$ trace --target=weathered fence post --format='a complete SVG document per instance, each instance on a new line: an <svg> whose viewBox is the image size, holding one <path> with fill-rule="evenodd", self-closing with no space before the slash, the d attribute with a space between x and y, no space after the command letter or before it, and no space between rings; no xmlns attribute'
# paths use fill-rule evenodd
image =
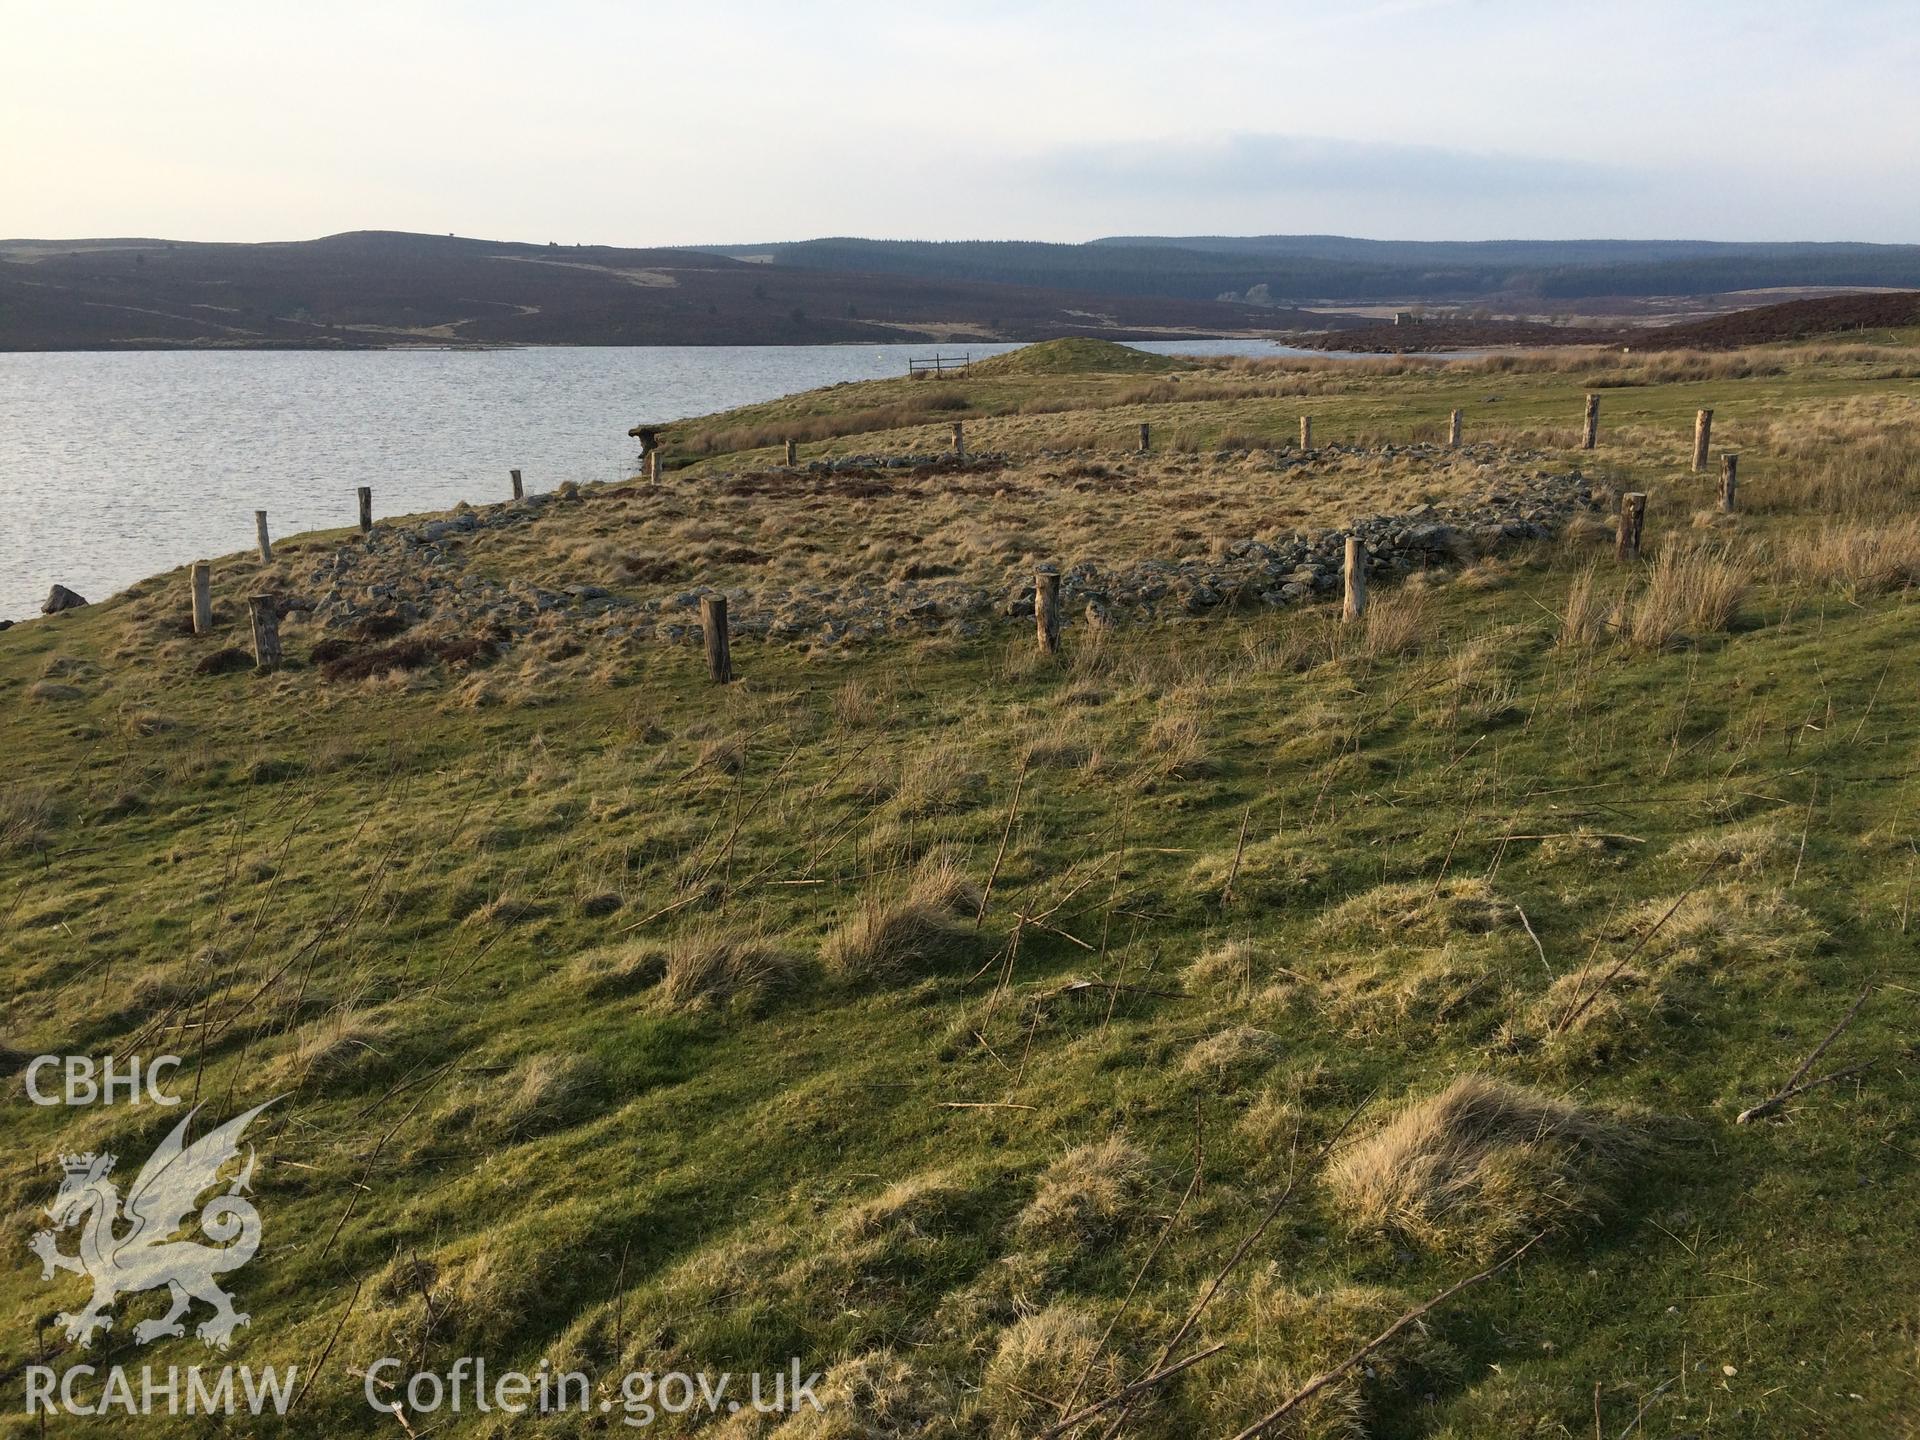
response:
<svg viewBox="0 0 1920 1440"><path fill-rule="evenodd" d="M1596 448L1599 424L1600 396L1596 393L1588 393L1585 398L1585 407L1583 431L1581 448L1588 450Z"/></svg>
<svg viewBox="0 0 1920 1440"><path fill-rule="evenodd" d="M249 596L248 603L251 619L253 642L257 668L264 670L277 669L282 662L282 652L278 629L277 599L272 593Z"/></svg>
<svg viewBox="0 0 1920 1440"><path fill-rule="evenodd" d="M1694 438L1692 470L1696 473L1705 471L1708 466L1708 461L1713 412L1711 408L1703 408L1697 411Z"/></svg>
<svg viewBox="0 0 1920 1440"><path fill-rule="evenodd" d="M1449 424L1448 443L1449 448L1457 448L1462 444L1463 421L1463 411L1457 408L1451 411Z"/></svg>
<svg viewBox="0 0 1920 1440"><path fill-rule="evenodd" d="M1617 532L1616 556L1621 563L1631 563L1639 558L1647 497L1644 493L1630 492L1621 496L1621 506Z"/></svg>
<svg viewBox="0 0 1920 1440"><path fill-rule="evenodd" d="M360 486L358 490L359 529L363 534L370 533L373 524L372 511L372 491L370 486Z"/></svg>
<svg viewBox="0 0 1920 1440"><path fill-rule="evenodd" d="M1310 450L1312 446L1312 418L1307 415L1300 416L1299 431L1300 436L1299 443L1302 450Z"/></svg>
<svg viewBox="0 0 1920 1440"><path fill-rule="evenodd" d="M711 681L716 684L729 683L733 677L731 668L726 596L717 594L710 594L701 596L700 609L706 657Z"/></svg>
<svg viewBox="0 0 1920 1440"><path fill-rule="evenodd" d="M513 500L519 501L524 499L524 489L521 469L515 468L510 470L511 487Z"/></svg>
<svg viewBox="0 0 1920 1440"><path fill-rule="evenodd" d="M660 476L659 454L657 449L649 448L645 456L646 472L646 477L649 483L657 484Z"/></svg>
<svg viewBox="0 0 1920 1440"><path fill-rule="evenodd" d="M255 513L257 539L259 555L262 564L272 564L272 552L267 511L258 509Z"/></svg>
<svg viewBox="0 0 1920 1440"><path fill-rule="evenodd" d="M1719 492L1719 509L1725 513L1734 513L1737 507L1737 473L1738 457L1737 453L1724 453L1723 458L1722 473Z"/></svg>
<svg viewBox="0 0 1920 1440"><path fill-rule="evenodd" d="M1359 621L1364 615L1367 602L1367 580L1368 552L1360 536L1349 535L1345 541L1343 622Z"/></svg>
<svg viewBox="0 0 1920 1440"><path fill-rule="evenodd" d="M1037 644L1041 653L1050 655L1058 652L1060 631L1059 574L1053 571L1036 572L1034 607Z"/></svg>
<svg viewBox="0 0 1920 1440"><path fill-rule="evenodd" d="M965 455L965 444L963 422L959 421L952 422L951 449L954 456L963 459Z"/></svg>
<svg viewBox="0 0 1920 1440"><path fill-rule="evenodd" d="M790 468L797 465L798 459L797 442L790 438L785 441L785 465Z"/></svg>
<svg viewBox="0 0 1920 1440"><path fill-rule="evenodd" d="M1150 447L1150 423L1142 422L1139 426L1139 453L1147 453Z"/></svg>
<svg viewBox="0 0 1920 1440"><path fill-rule="evenodd" d="M190 565L190 578L192 613L192 626L194 635L206 635L212 631L212 615L210 595L210 562L198 559Z"/></svg>

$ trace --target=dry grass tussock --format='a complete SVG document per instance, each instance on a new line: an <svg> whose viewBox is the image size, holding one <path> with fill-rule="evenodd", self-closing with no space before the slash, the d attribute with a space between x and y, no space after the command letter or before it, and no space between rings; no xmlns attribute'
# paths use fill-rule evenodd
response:
<svg viewBox="0 0 1920 1440"><path fill-rule="evenodd" d="M686 1011L737 1000L752 1001L795 980L802 965L799 958L777 946L771 939L757 932L729 930L712 925L697 925L681 931L669 942L656 995L657 1003L669 1010Z"/></svg>
<svg viewBox="0 0 1920 1440"><path fill-rule="evenodd" d="M1604 595L1596 564L1590 563L1577 573L1569 586L1555 643L1566 650L1592 647L1608 636L1612 626L1612 617L1620 603L1619 598Z"/></svg>
<svg viewBox="0 0 1920 1440"><path fill-rule="evenodd" d="M1118 1134L1078 1147L1057 1158L1042 1175L1033 1198L1017 1218L1016 1229L1022 1239L1047 1244L1091 1244L1119 1235L1148 1213L1155 1188L1153 1174L1147 1157Z"/></svg>
<svg viewBox="0 0 1920 1440"><path fill-rule="evenodd" d="M603 1078L601 1067L591 1056L576 1054L543 1054L529 1057L486 1089L473 1108L473 1117L486 1133L499 1137L527 1138L563 1127L588 1106Z"/></svg>
<svg viewBox="0 0 1920 1440"><path fill-rule="evenodd" d="M1260 1337L1257 1353L1239 1364L1232 1385L1214 1387L1210 1395L1210 1433L1232 1434L1274 1400L1299 1391L1310 1379L1361 1348L1417 1302L1414 1296L1378 1285L1344 1285L1313 1291L1296 1288L1272 1271L1256 1275L1237 1299L1236 1328ZM1458 1351L1426 1326L1412 1326L1370 1356L1364 1371L1356 1369L1326 1388L1292 1416L1284 1433L1292 1440L1365 1440L1376 1431L1370 1406L1387 1397L1431 1391L1459 1378L1466 1366Z"/></svg>
<svg viewBox="0 0 1920 1440"><path fill-rule="evenodd" d="M1272 1032L1245 1025L1236 1025L1221 1030L1194 1043L1182 1059L1180 1068L1183 1074L1223 1086L1240 1082L1280 1059L1283 1052L1279 1039Z"/></svg>
<svg viewBox="0 0 1920 1440"><path fill-rule="evenodd" d="M1322 916L1321 925L1328 932L1397 941L1438 942L1460 936L1485 934L1517 923L1516 907L1497 894L1485 880L1477 877L1450 877L1436 883L1425 880L1384 884L1340 903Z"/></svg>
<svg viewBox="0 0 1920 1440"><path fill-rule="evenodd" d="M1663 548L1650 570L1645 588L1622 604L1621 630L1633 645L1646 649L1661 649L1681 638L1727 630L1748 590L1750 576L1747 566L1710 549Z"/></svg>
<svg viewBox="0 0 1920 1440"><path fill-rule="evenodd" d="M946 965L973 952L977 936L973 921L982 893L952 857L937 853L923 861L903 891L871 890L862 900L859 912L828 937L821 955L830 972L853 979L884 979L919 973Z"/></svg>
<svg viewBox="0 0 1920 1440"><path fill-rule="evenodd" d="M1810 952L1825 935L1809 913L1787 900L1781 892L1737 881L1699 888L1681 900L1647 948L1652 954L1677 965L1710 966L1731 963L1779 963ZM1674 905L1673 898L1649 900L1630 916L1626 934L1637 937L1658 923Z"/></svg>
<svg viewBox="0 0 1920 1440"><path fill-rule="evenodd" d="M325 1079L345 1075L379 1062L383 1057L381 1046L391 1032L388 1023L352 1004L342 1004L296 1031L293 1048L279 1059L273 1068L277 1080L299 1082L309 1078Z"/></svg>
<svg viewBox="0 0 1920 1440"><path fill-rule="evenodd" d="M1218 900L1230 891L1231 900L1251 904L1277 904L1316 892L1330 874L1324 848L1276 836L1210 851L1199 858L1189 872L1190 887L1200 895Z"/></svg>
<svg viewBox="0 0 1920 1440"><path fill-rule="evenodd" d="M0 789L0 856L44 848L50 841L60 814L59 791L53 786L17 782Z"/></svg>
<svg viewBox="0 0 1920 1440"><path fill-rule="evenodd" d="M610 997L634 992L658 982L667 970L667 950L659 945L644 941L600 947L581 952L568 964L568 983L585 994L596 997Z"/></svg>
<svg viewBox="0 0 1920 1440"><path fill-rule="evenodd" d="M1749 875L1793 853L1794 840L1781 825L1769 820L1760 820L1688 837L1674 843L1668 850L1668 858L1697 869L1711 862L1719 862L1723 873Z"/></svg>
<svg viewBox="0 0 1920 1440"><path fill-rule="evenodd" d="M1370 599L1363 625L1347 626L1341 631L1344 653L1368 660L1384 659L1415 652L1428 642L1432 627L1432 607L1428 596L1421 591L1403 587L1375 595Z"/></svg>
<svg viewBox="0 0 1920 1440"><path fill-rule="evenodd" d="M821 1404L818 1411L804 1405L782 1422L774 1423L745 1407L710 1432L718 1440L745 1440L765 1436L772 1440L889 1440L910 1435L921 1440L960 1440L976 1431L967 1418L972 1406L963 1402L946 1381L920 1368L891 1348L866 1352L830 1366L814 1392Z"/></svg>
<svg viewBox="0 0 1920 1440"><path fill-rule="evenodd" d="M1778 581L1836 588L1855 595L1868 595L1908 588L1920 581L1920 518L1911 514L1875 523L1840 522L1827 524L1814 531L1781 535L1774 550L1774 572Z"/></svg>
<svg viewBox="0 0 1920 1440"><path fill-rule="evenodd" d="M1540 1038L1548 1056L1567 1069L1603 1067L1617 1059L1637 1030L1659 1010L1664 992L1656 979L1632 964L1616 969L1613 962L1597 962L1559 976L1524 1012L1524 1031Z"/></svg>
<svg viewBox="0 0 1920 1440"><path fill-rule="evenodd" d="M1320 963L1330 973L1313 994L1321 1015L1344 1026L1349 1034L1367 1038L1394 1034L1410 1027L1423 1034L1455 1021L1466 1008L1495 999L1514 974L1521 973L1531 954L1524 937L1504 946L1481 939L1455 941L1414 951L1368 949L1346 956L1322 957Z"/></svg>
<svg viewBox="0 0 1920 1440"><path fill-rule="evenodd" d="M994 1434L1031 1435L1060 1417L1060 1406L1078 1386L1083 1397L1103 1396L1125 1384L1128 1378L1119 1357L1101 1352L1101 1340L1105 1327L1090 1311L1067 1302L1058 1302L1023 1318L1004 1331L982 1375L983 1401L995 1424Z"/></svg>
<svg viewBox="0 0 1920 1440"><path fill-rule="evenodd" d="M1540 1230L1597 1214L1606 1203L1602 1183L1629 1158L1638 1141L1630 1127L1571 1103L1478 1075L1460 1078L1437 1095L1407 1105L1371 1135L1342 1153L1327 1170L1328 1184L1355 1230L1385 1232L1438 1250L1485 1253Z"/></svg>

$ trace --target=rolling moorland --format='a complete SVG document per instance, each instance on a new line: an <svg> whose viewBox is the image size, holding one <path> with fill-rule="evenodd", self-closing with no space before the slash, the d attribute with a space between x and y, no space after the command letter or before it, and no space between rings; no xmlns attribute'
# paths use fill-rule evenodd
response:
<svg viewBox="0 0 1920 1440"><path fill-rule="evenodd" d="M0 350L213 347L357 348L412 344L481 345L817 344L978 338L1037 339L1097 331L1114 338L1247 332L1292 323L1323 329L1328 320L1259 307L1151 296L1111 297L1060 286L1017 286L950 279L835 273L751 263L683 250L522 244L389 232L356 232L287 244L207 244L158 240L0 241Z"/></svg>
<svg viewBox="0 0 1920 1440"><path fill-rule="evenodd" d="M278 542L273 560L214 558L214 633L192 636L184 569L0 634L0 868L8 1069L41 1050L185 1055L178 1086L220 1119L281 1094L255 1128L263 1248L232 1283L251 1319L226 1358L314 1370L289 1427L306 1435L520 1434L505 1415L372 1415L360 1375L376 1357L588 1371L824 1369L822 1415L658 1419L657 1433L744 1437L1038 1436L1074 1436L1786 1437L1911 1435L1920 1406L1920 1094L1915 1094L1913 585L1920 579L1920 330L1723 352L1561 351L1470 360L1172 362L1083 339L1012 353L962 379L845 385L672 427L661 481L585 487ZM0 1374L31 1364L204 1362L198 1340L133 1344L145 1296L84 1354L52 1323L82 1286L42 1284L29 1252L66 1151L146 1155L176 1112L34 1110L8 1095L18 1140L0 1155ZM739 618L731 685L708 684L694 604L719 585ZM1352 528L1378 538L1367 614L1343 624L1331 555ZM286 667L251 670L244 596L280 594ZM1071 602L1058 655L1035 646L1031 581L1053 565ZM1649 496L1642 553L1615 555L1620 494ZM91 1421L92 1433L207 1433L167 1419ZM617 1413L551 1420L552 1434L619 1433ZM1710 468L1689 469L1700 408L1714 409ZM1578 448L1585 393L1602 396L1597 448ZM1716 503L1722 453L1740 456L1734 509Z"/></svg>
<svg viewBox="0 0 1920 1440"><path fill-rule="evenodd" d="M1784 297L1767 291L1920 287L1920 247L1856 245L1748 245L1695 242L1379 242L1320 236L1098 241L1076 246L1013 242L901 242L843 239L672 250L504 242L368 230L285 244L209 244L150 239L0 240L0 350L534 345L783 344L1245 335L1322 335L1329 345L1399 307L1432 305L1453 324L1363 336L1363 349L1614 342L1622 326L1669 323ZM1669 349L1709 342L1670 336ZM1747 334L1720 343L1779 338Z"/></svg>

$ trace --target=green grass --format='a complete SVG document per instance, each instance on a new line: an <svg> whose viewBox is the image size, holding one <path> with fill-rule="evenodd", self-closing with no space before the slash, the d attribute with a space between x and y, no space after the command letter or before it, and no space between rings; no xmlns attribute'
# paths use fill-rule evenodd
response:
<svg viewBox="0 0 1920 1440"><path fill-rule="evenodd" d="M741 639L734 687L714 692L694 650L648 649L597 684L571 680L499 709L467 710L435 671L410 688L324 685L311 670L193 679L194 648L119 660L127 598L0 634L0 746L13 759L0 814L8 1047L184 1056L181 1086L221 1117L285 1091L259 1130L264 1249L232 1282L252 1318L233 1360L308 1366L340 1336L295 1425L324 1435L399 1433L364 1408L355 1371L381 1355L620 1370L864 1367L884 1380L858 1434L1031 1434L1089 1372L1081 1403L1148 1369L1210 1278L1292 1175L1299 1187L1188 1342L1227 1346L1132 1411L1130 1435L1231 1434L1397 1316L1498 1255L1501 1226L1363 1227L1307 1161L1363 1100L1353 1137L1470 1074L1566 1100L1637 1137L1626 1158L1558 1191L1524 1164L1500 1172L1520 1214L1551 1229L1522 1263L1435 1313L1298 1433L1441 1437L1580 1436L1624 1430L1729 1437L1894 1434L1914 1412L1920 1229L1911 1080L1912 755L1920 736L1908 595L1849 596L1757 576L1731 627L1658 650L1554 643L1572 576L1608 548L1537 546L1429 589L1412 645L1370 655L1321 610L1068 633L1063 663L1040 662L1021 626L977 640L893 641L827 661ZM1594 474L1666 486L1655 551L1712 483L1680 474L1695 407L1712 403L1753 494L1805 468L1776 423L1913 387L1843 360L1750 377L1608 389ZM1580 376L1310 372L1322 392L1137 406L1158 422L1285 436L1308 407L1323 438L1407 436L1470 400L1469 431L1572 436ZM0 1187L15 1264L0 1268L0 1367L75 1361L44 1317L81 1299L74 1276L43 1288L25 1250L66 1150L110 1148L135 1167L178 1112L37 1110L13 1095ZM900 972L841 979L819 961L833 934L940 852L984 887L1006 836L984 922ZM801 968L732 1002L668 1008L655 987L675 935L714 926L770 936ZM1884 984L1826 1059L1875 1067L1796 1101L1786 1121L1737 1127L1733 1116L1776 1089L1870 980ZM1569 971L1612 964L1728 845L1738 850L1582 1024L1556 1036ZM1086 407L998 420L1023 444L1052 425L1131 425L1137 407L1095 408L1102 379L1036 377L1019 400ZM133 1346L134 1300L92 1363L193 1363L198 1341ZM1755 557L1818 518L1786 509L1725 532ZM180 1421L90 1422L99 1431L201 1433ZM52 669L82 697L27 698ZM827 393L789 404L863 409L869 396ZM507 1433L469 1416L438 1433ZM833 442L893 449L895 433Z"/></svg>

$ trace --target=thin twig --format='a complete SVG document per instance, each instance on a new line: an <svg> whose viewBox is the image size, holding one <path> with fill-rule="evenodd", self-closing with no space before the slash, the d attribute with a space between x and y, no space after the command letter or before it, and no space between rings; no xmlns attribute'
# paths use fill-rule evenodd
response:
<svg viewBox="0 0 1920 1440"><path fill-rule="evenodd" d="M983 922L994 885L1001 868L1016 815L1031 757L1030 751L1023 759L1010 802L994 863L981 897L974 928L978 930Z"/></svg>
<svg viewBox="0 0 1920 1440"><path fill-rule="evenodd" d="M1851 1024L1877 986L1869 985L1860 994L1838 1022L1789 1077L1783 1086L1770 1098L1740 1113L1736 1120L1736 1124L1745 1124L1777 1112L1788 1100L1805 1091L1866 1068L1864 1064L1852 1066L1804 1085L1800 1083L1819 1058Z"/></svg>

